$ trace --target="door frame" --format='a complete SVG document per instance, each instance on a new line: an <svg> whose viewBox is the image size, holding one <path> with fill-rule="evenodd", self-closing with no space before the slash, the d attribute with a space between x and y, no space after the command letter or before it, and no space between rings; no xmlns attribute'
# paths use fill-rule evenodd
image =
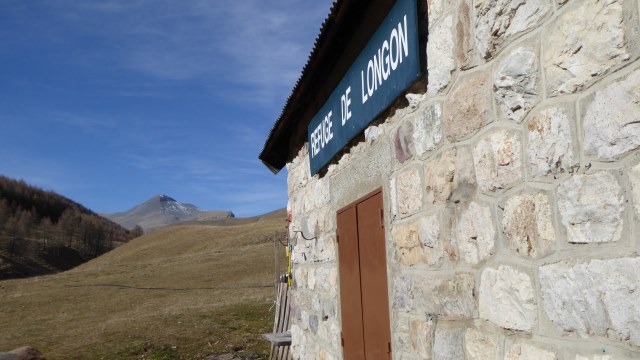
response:
<svg viewBox="0 0 640 360"><path fill-rule="evenodd" d="M377 270L378 276L375 277L384 281L384 303L374 308L381 310L385 307L384 311L386 315L381 321L389 332L380 338L388 340L388 349L384 349L391 360L391 328L390 324L391 312L389 294L389 284L387 235L384 212L385 206L383 188L379 187L336 211L336 221L337 227L336 231L338 246L338 267L340 290L341 329L347 328L348 336L357 336L346 341L352 342L345 347L344 331L340 333L343 355L352 357L356 359L366 359L366 353L372 348L365 343L365 333L371 333L372 325L367 326L366 318L371 316L370 301L366 305L363 301L365 294L376 287L363 287L362 271L363 267L361 250L365 240L361 236L368 231L358 229L363 218L359 218L358 206L376 196L380 195L380 214L378 215L376 209L372 215L369 207L366 217L370 223L372 216L379 216L381 234L375 235L374 239L381 239L381 257L375 257L384 263L384 278ZM340 224L343 228L342 231L350 234L343 234L350 238L355 237L355 250L352 243L350 246L341 243ZM341 260L340 252L341 248L349 251L349 256L357 256L357 259L349 260L347 265ZM359 267L356 275L347 273L346 278L342 272L343 266ZM348 314L346 322L343 306L353 309L359 309L360 314ZM345 294L344 286L352 286L356 280L359 284L358 289L349 288L349 294ZM365 261L364 269L371 266L371 262ZM357 297L357 299L350 299L347 303L345 296ZM353 332L353 328L360 328L362 333ZM356 223L348 226L343 225L347 221ZM338 223L341 216L344 220L342 224ZM374 353L381 354L379 347ZM344 236L342 241L348 241ZM353 210L352 214L346 213ZM359 308L356 303L360 303Z"/></svg>

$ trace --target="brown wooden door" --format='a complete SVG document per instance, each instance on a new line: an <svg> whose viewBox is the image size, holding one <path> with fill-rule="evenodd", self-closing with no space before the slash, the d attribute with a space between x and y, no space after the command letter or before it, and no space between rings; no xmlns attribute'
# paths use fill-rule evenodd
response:
<svg viewBox="0 0 640 360"><path fill-rule="evenodd" d="M360 279L360 272L356 207L354 206L338 214L337 222L338 226L339 265L342 321L342 340L344 356L345 360L361 360L365 359L364 350L364 343Z"/></svg>
<svg viewBox="0 0 640 360"><path fill-rule="evenodd" d="M387 283L385 238L384 239L383 202L382 194L380 190L368 195L337 213L341 302L343 348L345 360L365 360L390 359L390 334Z"/></svg>

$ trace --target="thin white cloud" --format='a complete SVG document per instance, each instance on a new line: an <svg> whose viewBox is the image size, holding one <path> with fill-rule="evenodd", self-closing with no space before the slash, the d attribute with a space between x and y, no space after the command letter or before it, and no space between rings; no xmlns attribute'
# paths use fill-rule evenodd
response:
<svg viewBox="0 0 640 360"><path fill-rule="evenodd" d="M331 4L330 0L308 2L299 0L263 1L253 0L239 1L233 0L219 1L197 0L187 1L155 0L124 1L120 0L105 0L97 2L67 1L60 11L70 21L83 23L86 31L93 31L113 44L106 54L86 53L80 54L87 65L109 62L155 78L169 80L200 80L204 84L210 84L213 90L226 83L225 91L218 91L219 95L243 101L250 97L252 102L267 103L282 101L298 77L322 22ZM99 56L114 57L97 62ZM309 26L310 21L316 26Z"/></svg>
<svg viewBox="0 0 640 360"><path fill-rule="evenodd" d="M93 116L88 116L76 114L68 112L58 111L52 111L48 120L61 124L77 127L86 133L99 133L106 129L112 129L117 126L117 122L112 119L100 119Z"/></svg>
<svg viewBox="0 0 640 360"><path fill-rule="evenodd" d="M170 171L178 163L178 159L174 156L170 156L153 154L127 153L125 158L125 162L140 170L147 171L160 171L158 170Z"/></svg>

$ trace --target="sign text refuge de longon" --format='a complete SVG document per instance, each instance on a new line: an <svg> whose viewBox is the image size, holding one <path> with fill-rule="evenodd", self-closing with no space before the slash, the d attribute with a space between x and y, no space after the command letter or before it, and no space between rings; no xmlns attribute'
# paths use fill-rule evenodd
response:
<svg viewBox="0 0 640 360"><path fill-rule="evenodd" d="M312 119L308 128L309 151L311 175L318 173L335 155L359 133L363 130L409 86L420 76L420 66L418 40L416 0L399 0L392 8L328 99Z"/></svg>

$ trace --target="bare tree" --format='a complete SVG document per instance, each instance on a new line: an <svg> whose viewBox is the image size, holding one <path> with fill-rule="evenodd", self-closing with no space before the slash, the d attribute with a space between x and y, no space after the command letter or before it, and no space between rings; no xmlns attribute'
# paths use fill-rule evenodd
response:
<svg viewBox="0 0 640 360"><path fill-rule="evenodd" d="M130 233L133 239L141 236L144 234L144 230L143 229L140 225L136 225L131 231L130 229Z"/></svg>

